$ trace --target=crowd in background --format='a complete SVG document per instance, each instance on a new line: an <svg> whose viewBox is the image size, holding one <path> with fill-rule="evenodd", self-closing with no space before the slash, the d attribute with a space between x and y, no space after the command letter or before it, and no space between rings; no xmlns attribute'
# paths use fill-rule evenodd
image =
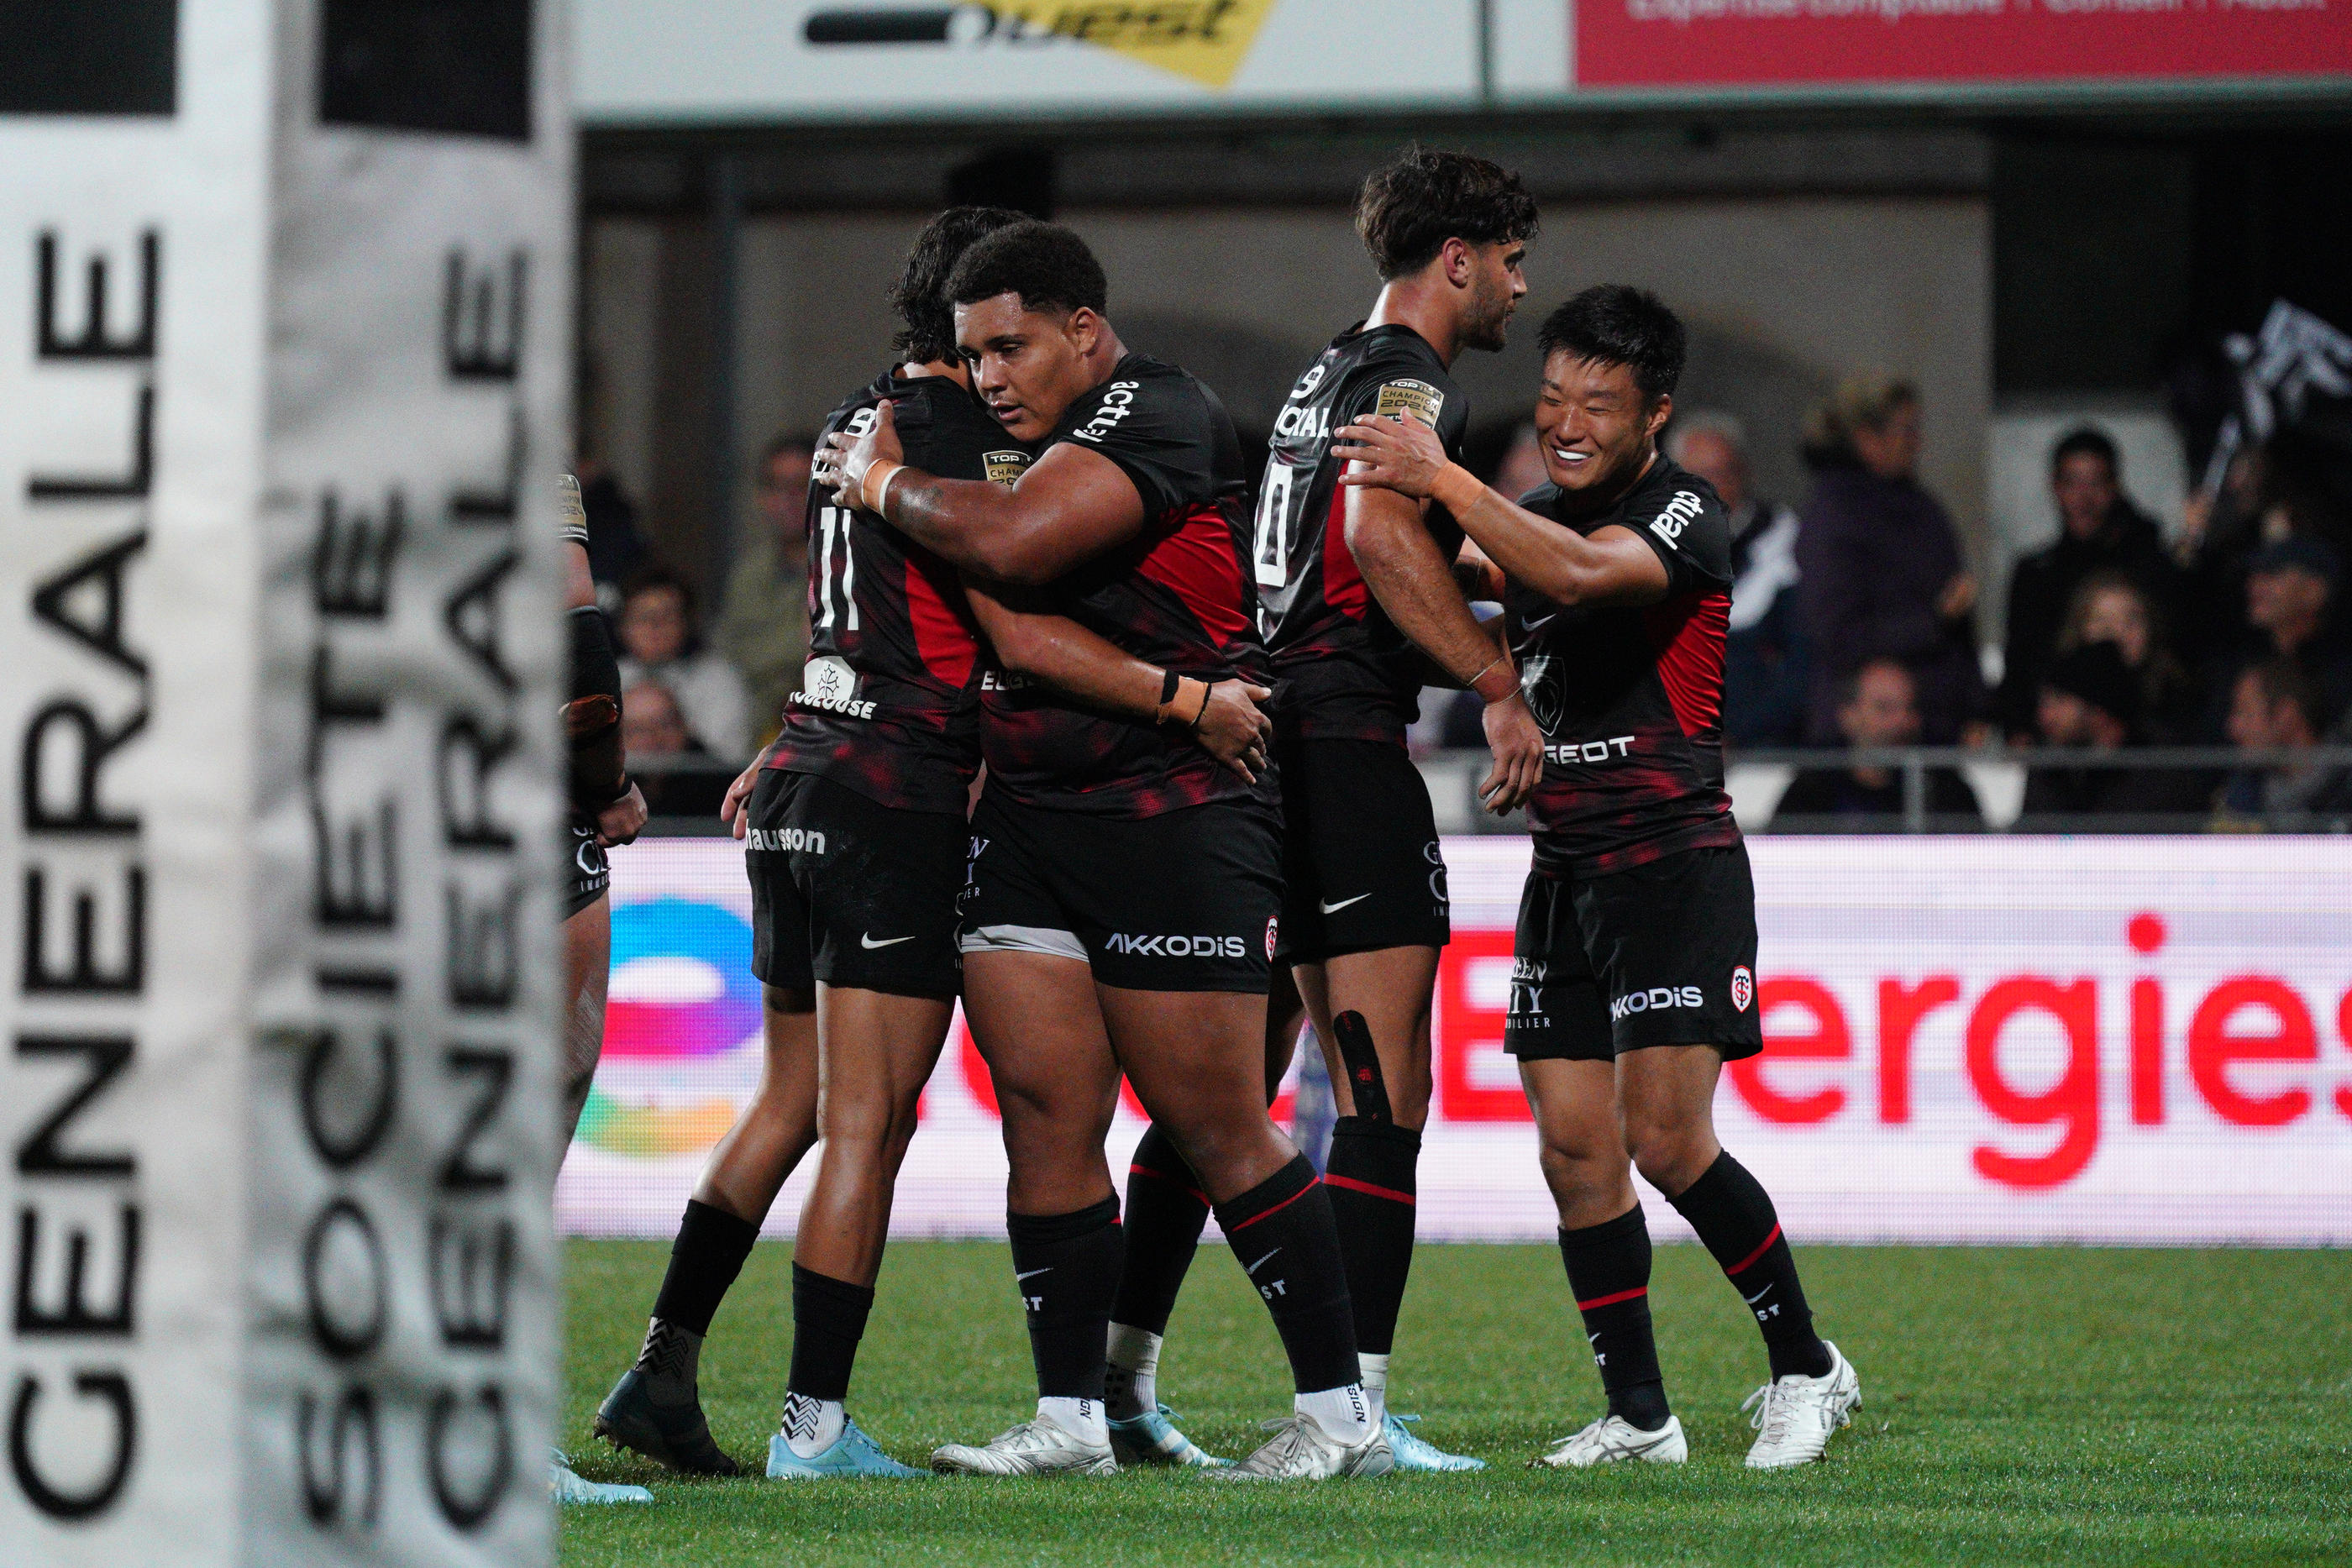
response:
<svg viewBox="0 0 2352 1568"><path fill-rule="evenodd" d="M2352 821L2352 769L2294 760L2293 752L2352 742L2352 617L2344 605L2352 515L2312 467L2260 444L2238 453L2213 493L2195 495L2170 536L2133 500L2116 442L2092 423L2065 434L2049 454L2049 485L2061 527L2056 540L2014 563L1997 653L1981 643L1982 591L1948 512L1916 476L1926 414L1916 390L1896 380L1851 379L1808 420L1804 452L1811 488L1794 500L1757 493L1740 422L1703 409L1678 413L1666 434L1667 455L1716 486L1732 517L1736 580L1725 652L1724 735L1729 750L1968 746L1989 757L2032 751L2018 827L2336 826ZM621 644L627 738L656 815L698 816L715 808L726 774L767 742L800 678L807 635L803 521L813 435L787 432L770 443L758 462L756 518L736 541L717 613L702 615L693 580L648 556L619 485L592 465L583 474L595 570ZM1986 814L1961 769L1930 767L1915 781L1893 765L1844 758L1798 770L1774 809L1776 826L1871 829L1906 817L1948 831L1983 825ZM1541 461L1529 426L1518 431L1492 465L1496 486L1516 496L1542 482ZM1483 745L1474 708L1436 695L1423 732L1441 745ZM2135 764L2149 747L2231 747L2253 755L2239 767L2204 768Z"/></svg>

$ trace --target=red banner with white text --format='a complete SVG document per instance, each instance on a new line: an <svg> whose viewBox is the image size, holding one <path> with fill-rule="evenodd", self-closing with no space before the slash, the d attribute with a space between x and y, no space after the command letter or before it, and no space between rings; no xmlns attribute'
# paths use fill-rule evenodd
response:
<svg viewBox="0 0 2352 1568"><path fill-rule="evenodd" d="M1580 87L1822 86L1925 82L1980 84L2327 76L2352 73L2352 0L1573 0L1574 78Z"/></svg>
<svg viewBox="0 0 2352 1568"><path fill-rule="evenodd" d="M1727 1071L1717 1109L1723 1141L1765 1181L1795 1236L1848 1241L2352 1245L2352 839L1755 838L1765 1055ZM562 1179L559 1218L574 1234L669 1235L700 1165L759 1074L758 988L748 974L750 906L738 847L727 841L645 841L614 856L614 967L606 1060ZM1557 1221L1538 1172L1534 1132L1501 1031L1510 991L1512 924L1529 855L1523 839L1447 840L1455 934L1441 971L1434 1025L1435 1105L1419 1175L1420 1234L1431 1239L1549 1239ZM988 1073L959 1027L929 1088L892 1220L901 1235L1001 1235L1004 1164ZM1111 1134L1116 1169L1145 1125L1130 1098ZM1686 1235L1679 1217L1644 1187L1653 1226L1663 1238ZM806 1169L778 1201L769 1228L792 1228Z"/></svg>

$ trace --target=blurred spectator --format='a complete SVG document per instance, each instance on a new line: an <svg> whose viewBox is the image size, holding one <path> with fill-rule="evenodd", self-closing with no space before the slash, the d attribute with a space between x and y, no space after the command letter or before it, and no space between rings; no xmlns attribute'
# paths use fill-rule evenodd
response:
<svg viewBox="0 0 2352 1568"><path fill-rule="evenodd" d="M1801 744L1805 737L1806 674L1797 603L1799 517L1793 509L1754 494L1742 425L1731 415L1701 410L1676 417L1666 441L1668 456L1715 486L1730 517L1734 582L1724 655L1723 733L1735 745Z"/></svg>
<svg viewBox="0 0 2352 1568"><path fill-rule="evenodd" d="M1906 812L1905 780L1901 770L1887 767L1811 768L1799 773L1780 798L1773 817L1776 829L1845 826L1857 831L1885 831ZM1916 744L1921 728L1914 680L1899 660L1882 658L1867 663L1843 681L1835 716L1845 742L1858 747L1895 747ZM1984 825L1980 807L1971 785L1953 768L1937 767L1924 772L1925 810L1934 829L1944 831L1973 830ZM1790 818L1851 819L1845 823L1782 823Z"/></svg>
<svg viewBox="0 0 2352 1568"><path fill-rule="evenodd" d="M2085 426L2069 433L2056 444L2052 455L2052 491L2062 520L2056 542L2017 561L2010 586L2003 676L1997 703L2000 723L2011 736L2023 737L2033 732L2042 676L2057 652L2063 622L2085 579L2095 572L2117 574L2139 586L2147 607L2170 607L2176 593L2176 575L2157 525L2121 490L2118 452L2109 436Z"/></svg>
<svg viewBox="0 0 2352 1568"><path fill-rule="evenodd" d="M2352 773L2341 768L2293 765L2240 768L2224 784L2219 801L2219 826L2263 822L2273 826L2308 827L2313 817L2340 819L2352 813ZM2316 745L2322 733L2321 698L2308 674L2290 662L2280 658L2251 665L2239 674L2231 697L2227 727L2230 740L2240 748L2306 748Z"/></svg>
<svg viewBox="0 0 2352 1568"><path fill-rule="evenodd" d="M2211 781L2200 773L2175 769L2060 765L2035 766L2028 775L2021 827L2063 830L2074 826L2063 818L2107 817L2098 827L2113 831L2164 826L2149 820L2204 812L2211 796ZM2045 747L2081 749L2112 758L2140 738L2141 682L2114 643L2095 641L2054 659L2046 674L2037 705L2039 738Z"/></svg>
<svg viewBox="0 0 2352 1568"><path fill-rule="evenodd" d="M2342 580L2340 557L2319 539L2290 535L2263 546L2247 563L2245 580L2246 621L2252 632L2248 647L2229 664L2227 676L2214 684L2217 706L2230 702L2236 689L2236 671L2247 664L2279 658L2294 665L2312 683L2320 709L2319 730L2330 728L2352 702L2352 651L2336 601Z"/></svg>
<svg viewBox="0 0 2352 1568"><path fill-rule="evenodd" d="M2053 652L2060 656L2091 643L2111 643L2139 679L2143 736L2153 744L2187 744L2194 740L2198 705L2195 688L2168 646L2163 615L2139 581L2116 570L2100 570L2086 576L2076 589Z"/></svg>
<svg viewBox="0 0 2352 1568"><path fill-rule="evenodd" d="M635 527L635 508L617 480L599 458L582 457L577 471L589 533L589 550L591 575L600 589L599 599L609 614L618 606L618 587L641 562L646 551Z"/></svg>
<svg viewBox="0 0 2352 1568"><path fill-rule="evenodd" d="M808 643L806 502L814 435L789 432L773 438L761 455L756 489L758 523L738 544L714 640L742 677L757 729L748 739L761 744L781 728L785 703L801 681Z"/></svg>
<svg viewBox="0 0 2352 1568"><path fill-rule="evenodd" d="M733 770L725 760L714 757L690 732L673 693L657 680L643 679L625 683L623 696L623 737L632 772L643 793L650 815L715 818Z"/></svg>
<svg viewBox="0 0 2352 1568"><path fill-rule="evenodd" d="M1945 509L1914 478L1922 439L1921 410L1916 392L1906 383L1870 378L1849 381L1809 423L1806 457L1817 472L1814 490L1801 509L1799 600L1810 663L1808 734L1817 741L1836 740L1839 683L1873 658L1897 658L1914 675L1925 742L1950 745L1978 719L1985 703L1972 622L1979 586L1965 569L1956 531Z"/></svg>
<svg viewBox="0 0 2352 1568"><path fill-rule="evenodd" d="M1515 500L1546 482L1547 476L1542 463L1538 441L1534 424L1527 422L1517 429L1491 482L1497 492Z"/></svg>
<svg viewBox="0 0 2352 1568"><path fill-rule="evenodd" d="M725 759L741 759L749 754L746 728L746 696L742 680L724 659L697 644L691 591L678 577L657 566L637 572L625 587L617 628L622 654L620 668L625 685L653 680L667 688L695 743Z"/></svg>

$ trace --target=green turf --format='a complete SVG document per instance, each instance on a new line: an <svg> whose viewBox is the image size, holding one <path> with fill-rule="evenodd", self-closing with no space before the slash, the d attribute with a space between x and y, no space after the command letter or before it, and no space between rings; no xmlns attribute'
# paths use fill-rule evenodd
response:
<svg viewBox="0 0 2352 1568"><path fill-rule="evenodd" d="M1691 1464L1566 1474L1524 1469L1527 1458L1597 1412L1597 1382L1568 1310L1557 1254L1549 1248L1424 1247L1417 1253L1391 1398L1442 1446L1488 1458L1487 1472L1245 1490L1160 1471L1080 1481L684 1482L587 1437L593 1405L633 1355L667 1249L653 1243L572 1243L568 1247L570 1330L564 1436L583 1475L653 1485L653 1508L565 1511L562 1558L567 1565L1240 1563L2200 1563L2352 1561L2352 1268L2336 1253L1811 1249L1802 1260L1822 1325L1858 1365L1865 1404L1822 1466L1762 1476L1739 1466L1750 1433L1736 1407L1762 1377L1761 1349L1727 1286L1696 1248L1661 1248L1653 1298L1670 1392L1691 1436ZM1026 1412L1031 1391L1024 1338L1003 1247L905 1243L892 1248L857 1371L852 1412L887 1450L916 1465L942 1440L983 1440ZM1223 1248L1203 1250L1172 1327L1161 1387L1196 1440L1230 1456L1250 1446L1258 1420L1287 1410L1287 1385L1270 1323ZM763 1242L721 1312L702 1361L702 1391L719 1441L757 1472L784 1387L790 1341L787 1246Z"/></svg>

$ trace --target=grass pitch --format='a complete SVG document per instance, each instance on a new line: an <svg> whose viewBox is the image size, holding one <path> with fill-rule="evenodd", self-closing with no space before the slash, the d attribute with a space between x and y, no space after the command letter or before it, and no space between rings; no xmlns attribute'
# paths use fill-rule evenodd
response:
<svg viewBox="0 0 2352 1568"><path fill-rule="evenodd" d="M1764 1377L1762 1349L1731 1291L1699 1249L1660 1248L1652 1297L1669 1391L1693 1444L1686 1468L1624 1466L1579 1475L1527 1469L1526 1459L1599 1412L1599 1388L1550 1248L1425 1246L1417 1253L1391 1400L1440 1446L1487 1458L1486 1473L1244 1490L1160 1471L1089 1481L685 1482L588 1437L594 1405L634 1354L667 1250L660 1243L570 1243L568 1383L563 1437L583 1475L652 1485L654 1507L564 1511L561 1558L566 1565L1296 1563L2225 1563L2352 1562L2352 1269L2339 1253L1810 1248L1801 1256L1820 1325L1857 1364L1865 1403L1822 1466L1760 1476L1740 1467L1750 1432L1737 1406ZM1002 1246L938 1243L893 1246L858 1366L851 1413L896 1458L920 1466L937 1442L984 1440L1031 1408L1026 1341ZM1288 1385L1271 1324L1223 1247L1203 1248L1172 1325L1160 1385L1196 1441L1231 1457L1253 1446L1260 1419L1287 1412ZM790 1342L788 1246L762 1241L717 1320L702 1362L702 1393L718 1440L758 1475L784 1389Z"/></svg>

